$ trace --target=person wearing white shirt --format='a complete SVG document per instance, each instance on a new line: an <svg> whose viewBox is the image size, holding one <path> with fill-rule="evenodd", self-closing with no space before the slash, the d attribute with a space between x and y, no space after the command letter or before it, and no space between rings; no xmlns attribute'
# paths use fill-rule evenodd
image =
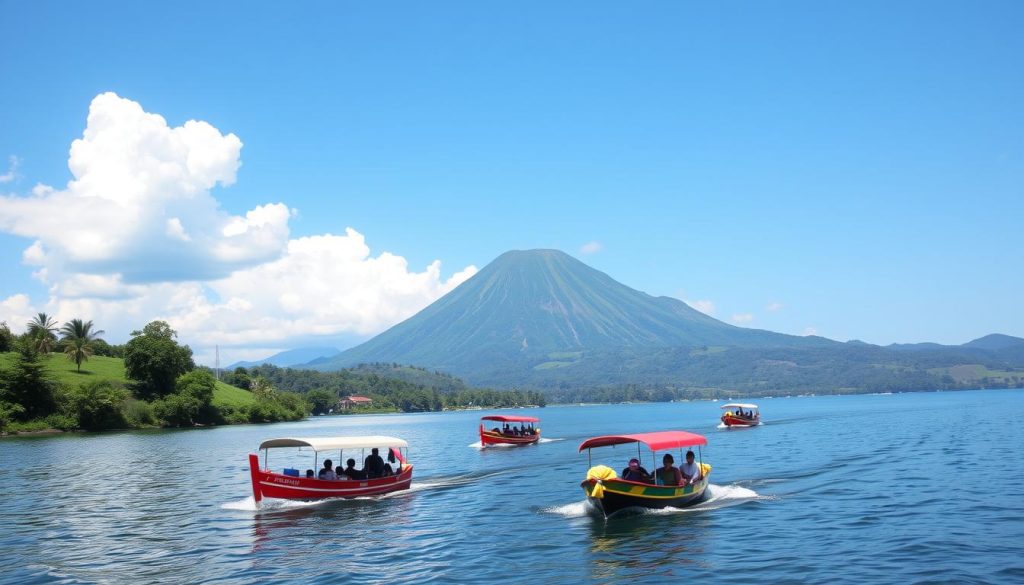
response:
<svg viewBox="0 0 1024 585"><path fill-rule="evenodd" d="M687 451L684 464L680 465L679 469L683 478L683 485L691 485L698 482L701 478L701 467L694 462L695 457L693 451Z"/></svg>
<svg viewBox="0 0 1024 585"><path fill-rule="evenodd" d="M324 466L319 472L317 478L321 480L336 480L336 474L333 468L332 461L329 459L324 461Z"/></svg>

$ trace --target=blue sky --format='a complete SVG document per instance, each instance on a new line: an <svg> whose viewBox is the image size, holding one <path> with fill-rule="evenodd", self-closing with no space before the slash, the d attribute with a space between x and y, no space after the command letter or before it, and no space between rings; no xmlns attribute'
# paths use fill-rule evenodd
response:
<svg viewBox="0 0 1024 585"><path fill-rule="evenodd" d="M71 141L82 137L93 98L108 91L164 117L171 128L198 119L241 140L240 169L208 192L226 214L240 216L260 205L279 202L293 210L286 228L291 239L357 230L374 258L386 251L403 258L416 275L440 259L437 281L398 308L355 328L347 315L314 336L296 333L249 340L204 336L201 324L179 325L199 351L213 342L257 352L322 339L344 346L444 292L447 279L470 265L481 267L506 249L562 248L634 288L699 304L718 318L746 326L881 343L920 341L959 343L994 331L1024 336L1024 247L1020 236L1024 210L1024 5L1018 2L958 2L600 3L306 3L299 5L194 2L61 4L4 1L0 11L0 180L10 156L18 157L12 178L0 184L0 194L27 198L36 184L66 188ZM9 320L29 309L63 313L83 305L52 298L58 266L72 279L67 257L47 260L51 278L44 283L23 260L24 250L44 235L5 229L0 210L0 300L24 293L31 303L8 303ZM104 259L108 273L136 260L155 266L145 285L181 279L154 255L135 260L123 254ZM195 276L210 303L227 303L226 293ZM153 296L136 318L162 310ZM115 339L126 334L128 325L105 326ZM138 292L108 294L119 303ZM252 267L275 254L244 260Z"/></svg>

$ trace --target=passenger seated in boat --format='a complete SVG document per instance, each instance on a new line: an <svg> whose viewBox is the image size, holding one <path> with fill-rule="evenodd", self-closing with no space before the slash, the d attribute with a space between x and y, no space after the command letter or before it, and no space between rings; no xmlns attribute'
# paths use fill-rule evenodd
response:
<svg viewBox="0 0 1024 585"><path fill-rule="evenodd" d="M324 465L322 469L318 472L317 478L321 480L336 480L336 475L333 468L332 460L328 459L324 461Z"/></svg>
<svg viewBox="0 0 1024 585"><path fill-rule="evenodd" d="M366 474L362 471L355 468L355 460L351 458L346 461L346 467L343 471L344 475L353 480L357 480L366 479Z"/></svg>
<svg viewBox="0 0 1024 585"><path fill-rule="evenodd" d="M387 477L395 474L395 473L394 469L390 463L386 463L384 467L383 474L384 477Z"/></svg>
<svg viewBox="0 0 1024 585"><path fill-rule="evenodd" d="M673 486L678 486L682 484L683 479L678 468L674 467L674 457L670 454L666 453L663 458L663 466L656 471L656 482L658 485Z"/></svg>
<svg viewBox="0 0 1024 585"><path fill-rule="evenodd" d="M651 477L647 470L641 466L638 459L634 458L629 461L628 466L624 469L620 475L622 479L629 481L642 482L651 482Z"/></svg>
<svg viewBox="0 0 1024 585"><path fill-rule="evenodd" d="M349 479L344 472L344 468L340 465L335 468L336 480L347 480Z"/></svg>
<svg viewBox="0 0 1024 585"><path fill-rule="evenodd" d="M313 470L311 469L307 469L306 472L305 477L308 478L315 478L315 474Z"/></svg>
<svg viewBox="0 0 1024 585"><path fill-rule="evenodd" d="M682 485L691 485L697 482L701 479L701 467L695 463L693 451L687 451L685 458L686 458L685 463L680 466L679 471L683 479Z"/></svg>
<svg viewBox="0 0 1024 585"><path fill-rule="evenodd" d="M384 471L384 460L379 454L378 448L373 448L370 455L365 458L363 470L368 478L378 478L382 476Z"/></svg>

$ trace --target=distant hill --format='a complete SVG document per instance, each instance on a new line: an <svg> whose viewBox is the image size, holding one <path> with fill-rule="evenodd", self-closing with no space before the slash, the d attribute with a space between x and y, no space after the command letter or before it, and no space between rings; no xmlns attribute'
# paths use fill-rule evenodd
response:
<svg viewBox="0 0 1024 585"><path fill-rule="evenodd" d="M731 326L695 310L676 298L654 297L621 284L605 274L557 250L507 251L463 284L416 315L372 339L314 367L324 370L338 369L362 363L395 362L450 372L475 380L495 380L491 373L519 367L531 368L547 363L571 362L579 352L623 348L663 348L685 346L790 347L820 347L840 344L820 337L802 337Z"/></svg>
<svg viewBox="0 0 1024 585"><path fill-rule="evenodd" d="M963 347L973 348L996 351L1012 349L1015 350L1024 349L1024 339L1007 335L999 334L991 334L963 344Z"/></svg>
<svg viewBox="0 0 1024 585"><path fill-rule="evenodd" d="M329 359L341 353L338 349L331 347L303 347L279 352L261 360L253 361L240 361L227 366L229 370L239 367L247 368L267 363L282 367L289 367L309 364L313 362L318 363Z"/></svg>

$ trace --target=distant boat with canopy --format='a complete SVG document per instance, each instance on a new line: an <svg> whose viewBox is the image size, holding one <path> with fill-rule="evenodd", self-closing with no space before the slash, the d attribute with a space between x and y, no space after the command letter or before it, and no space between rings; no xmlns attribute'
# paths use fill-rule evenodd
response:
<svg viewBox="0 0 1024 585"><path fill-rule="evenodd" d="M539 418L526 416L508 415L490 415L482 417L479 427L480 441L482 446L495 445L525 445L538 443L541 437L541 429L534 424L541 422ZM485 428L485 421L501 422L501 426L496 426L489 428Z"/></svg>
<svg viewBox="0 0 1024 585"><path fill-rule="evenodd" d="M657 509L669 507L679 508L696 504L704 498L708 487L708 477L712 468L710 464L703 462L701 447L708 445L705 436L684 431L662 431L658 432L593 437L583 442L579 447L579 452L587 450L589 467L586 478L580 484L592 509L600 513L606 518L622 510L633 508ZM641 465L644 460L640 445L647 447L651 453L650 462L658 469L657 452L662 451L670 452L678 450L680 464L684 459L683 449L697 448L696 461L701 475L697 481L683 485L665 485L655 473L651 480L636 481L620 478L614 469L605 465L593 466L592 449L624 444L637 444L636 458Z"/></svg>
<svg viewBox="0 0 1024 585"><path fill-rule="evenodd" d="M341 436L308 438L279 438L263 441L258 448L264 453L262 467L257 452L249 455L250 474L254 499L258 503L265 498L293 500L317 500L333 498L350 498L380 495L410 488L414 465L408 462L408 445L405 440L387 436ZM270 451L282 449L313 450L315 467L304 474L298 469L284 467L281 472L272 471L268 461ZM342 467L348 457L363 465L362 469L354 470L353 477L342 474L341 479L322 479L317 475L321 458L326 461L336 454L338 458L338 468ZM334 477L334 465L328 477ZM385 456L378 455L381 450L387 451Z"/></svg>
<svg viewBox="0 0 1024 585"><path fill-rule="evenodd" d="M721 406L721 409L726 410L721 417L722 423L727 427L747 427L760 425L761 420L758 405L750 403L729 403Z"/></svg>

